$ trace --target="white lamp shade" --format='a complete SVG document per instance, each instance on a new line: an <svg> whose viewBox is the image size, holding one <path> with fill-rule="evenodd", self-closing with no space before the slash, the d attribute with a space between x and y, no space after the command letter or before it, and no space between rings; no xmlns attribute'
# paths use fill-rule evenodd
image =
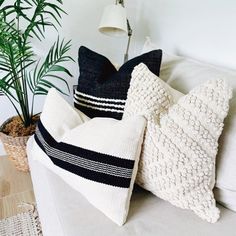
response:
<svg viewBox="0 0 236 236"><path fill-rule="evenodd" d="M108 5L104 10L99 27L100 28L98 28L101 33L111 36L122 36L127 35L127 18L126 9L119 4L115 5Z"/></svg>

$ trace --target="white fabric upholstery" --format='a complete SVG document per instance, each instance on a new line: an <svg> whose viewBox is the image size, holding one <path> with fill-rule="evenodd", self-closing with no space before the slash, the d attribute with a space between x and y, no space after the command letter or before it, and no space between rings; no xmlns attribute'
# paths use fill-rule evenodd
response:
<svg viewBox="0 0 236 236"><path fill-rule="evenodd" d="M44 123L47 128L48 132L53 134L53 137L58 141L60 141L67 131L71 130L77 126L91 119L78 110L73 108L70 104L67 103L64 99L56 90L57 89L51 88L47 96L44 104L43 111L40 117L40 118Z"/></svg>
<svg viewBox="0 0 236 236"><path fill-rule="evenodd" d="M236 214L220 206L221 214L221 218L217 223L213 225L203 221L190 212L175 207L160 199L148 192L136 189L132 195L129 214L127 223L122 228L116 225L91 205L87 201L82 195L65 183L62 179L35 160L29 155L28 157L30 166L32 179L40 218L44 236L95 236L99 235L106 236L159 236L204 236L209 235L220 236L224 235L231 236L235 236L235 230ZM28 144L28 150L32 148L31 143L32 137Z"/></svg>
<svg viewBox="0 0 236 236"><path fill-rule="evenodd" d="M137 116L130 119L119 121L109 118L97 118L91 119L83 123L83 117L67 104L59 94L54 89L49 91L36 133L34 142L31 150L33 157L55 173L71 186L78 191L94 206L100 210L113 221L119 225L123 225L125 223L129 208L129 204L137 171L138 164L143 138L143 134L146 123L145 119L141 116ZM56 142L51 139L56 139L61 142ZM55 106L59 103L59 107Z"/></svg>
<svg viewBox="0 0 236 236"><path fill-rule="evenodd" d="M124 118L134 115L144 115L148 121L139 167L137 178L137 183L157 196L168 201L173 204L182 208L192 210L203 219L213 223L219 218L219 212L215 205L215 201L212 191L215 181L215 158L217 153L218 139L222 131L223 121L228 112L228 104L232 94L229 86L222 80L212 80L196 87L186 95L181 97L175 104L171 90L164 86L162 81L150 71L146 65L140 63L133 71L124 112Z"/></svg>

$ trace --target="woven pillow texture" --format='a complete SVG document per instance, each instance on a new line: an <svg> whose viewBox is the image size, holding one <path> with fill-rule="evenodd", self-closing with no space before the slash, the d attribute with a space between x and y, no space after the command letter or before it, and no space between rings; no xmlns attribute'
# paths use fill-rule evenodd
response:
<svg viewBox="0 0 236 236"><path fill-rule="evenodd" d="M77 112L68 104L64 100L55 90L50 90L45 102L44 108L40 118L35 136L31 156L63 179L66 183L79 192L94 206L120 226L125 223L129 208L130 199L136 175L146 121L142 116L137 116L121 121L109 118L101 118L87 119L81 112ZM61 106L58 107L58 101Z"/></svg>
<svg viewBox="0 0 236 236"><path fill-rule="evenodd" d="M74 95L74 106L91 118L96 117L109 117L117 119L122 119L124 108L130 83L131 74L135 66L142 62L155 74L159 76L162 54L162 50L155 50L151 52L143 54L128 61L120 67L118 71L110 61L105 57L83 46L79 50L79 65L80 73L78 81L78 85Z"/></svg>
<svg viewBox="0 0 236 236"><path fill-rule="evenodd" d="M236 212L236 71L230 69L222 68L218 66L215 66L190 59L173 55L168 55L163 53L161 70L160 73L160 77L166 81L172 87L182 92L186 93L197 85L202 83L210 78L224 78L229 82L233 89L233 96L230 102L230 107L228 115L224 122L224 129L219 141L219 149L216 161L216 182L214 190L216 201L228 208Z"/></svg>
<svg viewBox="0 0 236 236"><path fill-rule="evenodd" d="M218 140L223 128L223 121L227 114L229 106L229 100L232 94L231 90L225 81L220 79L208 81L192 90L187 95L183 96L176 102L171 90L159 78L149 71L145 64L141 64L135 68L133 72L124 113L124 118L139 114L144 115L147 119L147 126L136 181L139 185L161 198L168 201L174 205L186 209L192 209L198 216L207 221L213 223L217 221L219 217L219 211L216 205L212 190L215 183L215 159L217 152L218 144Z"/></svg>

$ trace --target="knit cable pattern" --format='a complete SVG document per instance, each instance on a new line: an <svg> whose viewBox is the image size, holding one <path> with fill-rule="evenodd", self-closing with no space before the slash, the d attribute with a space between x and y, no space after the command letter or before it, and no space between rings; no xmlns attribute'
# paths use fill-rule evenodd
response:
<svg viewBox="0 0 236 236"><path fill-rule="evenodd" d="M231 89L223 79L210 80L194 89L188 94L180 98L176 104L174 104L171 92L158 77L151 73L144 64L139 64L133 72L124 114L124 118L134 115L140 114L145 116L147 120L147 125L141 157L136 182L142 187L150 191L157 196L168 201L172 204L181 208L193 210L198 216L207 221L213 223L217 221L220 213L217 207L212 190L215 182L215 159L218 148L218 140L223 128L223 121L228 112L229 106L229 100L232 95Z"/></svg>

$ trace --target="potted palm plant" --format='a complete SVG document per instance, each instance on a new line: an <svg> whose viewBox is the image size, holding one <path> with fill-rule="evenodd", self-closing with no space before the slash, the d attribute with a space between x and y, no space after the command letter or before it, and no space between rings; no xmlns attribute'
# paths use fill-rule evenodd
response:
<svg viewBox="0 0 236 236"><path fill-rule="evenodd" d="M65 75L71 77L71 72L62 64L74 60L67 54L71 46L70 41L66 42L58 37L56 41L49 50L47 55L43 58L38 59L35 54L31 42L33 37L41 41L44 37L46 27L52 27L56 29L60 24L61 15L65 13L62 7L62 0L12 0L10 5L4 0L0 0L0 92L6 96L16 112L16 116L8 119L0 128L0 136L9 157L15 162L17 169L24 171L28 171L28 164L26 154L26 143L28 139L35 131L36 123L39 117L34 112L35 97L38 95L46 95L52 86L62 93L69 93L69 87L67 82L64 78ZM64 88L59 88L63 84Z"/></svg>

